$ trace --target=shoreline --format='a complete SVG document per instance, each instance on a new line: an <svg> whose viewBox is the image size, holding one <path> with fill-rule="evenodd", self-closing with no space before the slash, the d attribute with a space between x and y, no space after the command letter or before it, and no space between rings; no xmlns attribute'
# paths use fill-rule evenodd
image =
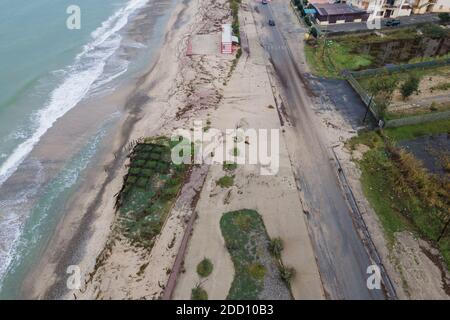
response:
<svg viewBox="0 0 450 320"><path fill-rule="evenodd" d="M69 276L66 272L67 266L76 264L87 273L95 263L96 258L103 248L110 233L110 229L115 219L114 196L120 189L122 184L122 178L125 174L125 167L127 152L126 147L132 141L142 136L147 132L158 129L157 120L153 129L146 128L147 122L141 120L148 116L157 118L158 113L151 110L144 110L148 103L153 98L147 95L166 75L160 72L154 72L156 67L166 55L162 54L171 52L170 47L176 47L178 38L171 33L181 32L185 26L172 28L179 23L182 14L187 8L187 0L177 3L170 15L169 21L165 29L163 44L154 54L154 61L148 65L148 69L140 76L123 86L113 94L118 99L124 98L123 111L126 115L116 126L118 130L107 138L97 156L97 163L88 169L85 180L75 193L65 205L66 211L59 223L36 267L27 274L21 289L21 295L27 299L39 298L44 299L74 298L67 297L64 278Z"/></svg>

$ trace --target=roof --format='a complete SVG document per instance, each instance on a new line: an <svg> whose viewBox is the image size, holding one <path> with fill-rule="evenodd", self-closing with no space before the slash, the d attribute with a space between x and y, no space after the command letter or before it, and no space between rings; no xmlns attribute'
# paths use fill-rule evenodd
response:
<svg viewBox="0 0 450 320"><path fill-rule="evenodd" d="M363 13L366 11L341 3L334 4L326 3L313 3L312 5L316 8L319 15L324 15L322 16L331 15L341 15L359 13Z"/></svg>
<svg viewBox="0 0 450 320"><path fill-rule="evenodd" d="M223 24L222 27L222 43L231 43L232 41L232 31L231 24Z"/></svg>

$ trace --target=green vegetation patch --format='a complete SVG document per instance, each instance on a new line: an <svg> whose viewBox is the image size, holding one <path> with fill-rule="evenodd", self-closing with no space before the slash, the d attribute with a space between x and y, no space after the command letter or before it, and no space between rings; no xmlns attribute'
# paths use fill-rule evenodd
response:
<svg viewBox="0 0 450 320"><path fill-rule="evenodd" d="M445 119L447 120L442 120L413 125L402 126L400 127L388 128L384 129L385 135L396 141L407 140L411 140L418 137L426 135L432 135L442 133L450 133L450 119Z"/></svg>
<svg viewBox="0 0 450 320"><path fill-rule="evenodd" d="M227 188L233 186L234 182L234 175L232 176L225 175L227 176L224 176L218 180L217 179L216 184L222 187L223 188Z"/></svg>
<svg viewBox="0 0 450 320"><path fill-rule="evenodd" d="M191 300L208 300L208 295L206 291L199 285L196 286L196 287L191 290Z"/></svg>
<svg viewBox="0 0 450 320"><path fill-rule="evenodd" d="M223 170L226 171L234 171L237 167L237 163L224 163L223 166Z"/></svg>
<svg viewBox="0 0 450 320"><path fill-rule="evenodd" d="M120 228L124 235L136 245L148 248L152 247L155 235L158 235L171 208L181 188L188 170L189 165L174 165L170 160L172 142L163 137L149 138L135 146L130 154L130 166L123 187L118 196L116 205L119 209Z"/></svg>
<svg viewBox="0 0 450 320"><path fill-rule="evenodd" d="M315 40L309 40L305 45L305 55L308 63L315 74L319 76L334 78L341 78L340 73L344 70L358 70L376 67L377 63L376 50L369 53L363 50L369 45L376 44L380 45L394 41L419 41L421 37L440 38L448 37L450 32L434 24L427 24L420 27L422 34L418 33L417 27L409 27L390 30L382 30L383 36L380 36L373 32L369 33L358 34L339 36L329 38L321 37ZM443 57L433 57L428 60L439 59ZM426 60L426 58L420 58L420 62ZM402 62L400 60L396 63Z"/></svg>
<svg viewBox="0 0 450 320"><path fill-rule="evenodd" d="M395 241L394 233L406 230L411 231L430 241L439 249L448 267L450 267L450 233L447 226L450 219L450 198L449 177L438 177L429 173L413 155L396 146L395 141L412 138L431 133L439 133L439 129L444 131L449 128L450 120L442 122L430 123L428 127L420 128L421 125L389 129L384 132L366 132L348 142L347 146L354 148L359 142L370 147L359 162L361 172L361 181L364 193L379 217L391 246Z"/></svg>
<svg viewBox="0 0 450 320"><path fill-rule="evenodd" d="M347 70L358 70L372 65L374 58L366 54L359 54L353 51L353 44L341 43L334 40L321 40L314 44L305 44L305 55L308 63L316 75L324 77L337 78L341 78L340 71Z"/></svg>
<svg viewBox="0 0 450 320"><path fill-rule="evenodd" d="M202 277L207 277L212 273L213 269L213 265L211 261L209 259L205 258L197 265L197 273Z"/></svg>
<svg viewBox="0 0 450 320"><path fill-rule="evenodd" d="M225 213L222 217L220 223L220 227L228 250L231 256L235 270L234 278L227 299L234 300L261 299L263 296L267 298L265 291L270 290L270 294L276 294L271 291L282 292L282 298L287 299L291 298L288 286L282 279L277 267L278 263L269 253L269 245L270 241L261 217L256 211L250 210L242 210ZM268 280L273 281L270 288L265 289L265 284ZM274 298L280 298L279 295Z"/></svg>

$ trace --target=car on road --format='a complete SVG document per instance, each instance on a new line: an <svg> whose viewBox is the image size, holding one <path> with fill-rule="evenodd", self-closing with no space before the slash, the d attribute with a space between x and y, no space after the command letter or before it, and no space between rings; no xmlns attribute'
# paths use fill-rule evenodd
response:
<svg viewBox="0 0 450 320"><path fill-rule="evenodd" d="M268 4L267 0L262 0L262 3L263 5Z"/></svg>
<svg viewBox="0 0 450 320"><path fill-rule="evenodd" d="M275 26L275 21L270 19L268 22L269 25L271 26Z"/></svg>
<svg viewBox="0 0 450 320"><path fill-rule="evenodd" d="M386 26L396 26L400 25L401 21L400 23L400 20L394 19L389 19L391 20L387 20L385 23Z"/></svg>

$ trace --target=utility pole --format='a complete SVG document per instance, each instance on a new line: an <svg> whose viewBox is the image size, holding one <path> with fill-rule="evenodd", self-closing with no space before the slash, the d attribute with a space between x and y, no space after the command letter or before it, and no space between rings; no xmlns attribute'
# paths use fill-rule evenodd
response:
<svg viewBox="0 0 450 320"><path fill-rule="evenodd" d="M372 102L374 95L372 94L370 98L369 103L368 103L366 111L363 119L362 122L365 123L366 118L370 109L370 106Z"/></svg>

